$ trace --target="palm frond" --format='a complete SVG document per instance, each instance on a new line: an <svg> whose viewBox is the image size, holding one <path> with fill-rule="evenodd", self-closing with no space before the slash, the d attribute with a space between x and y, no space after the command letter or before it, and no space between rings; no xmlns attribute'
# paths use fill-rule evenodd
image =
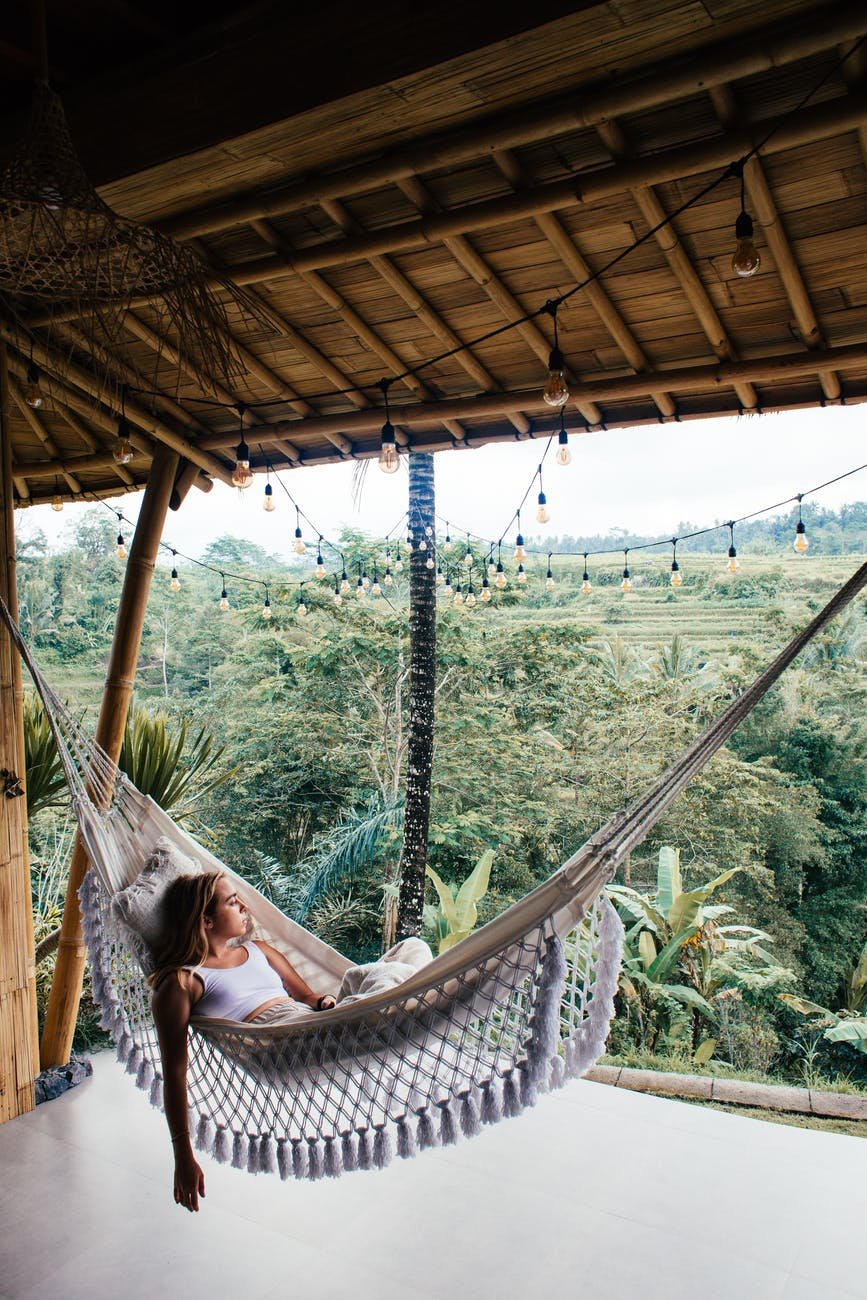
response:
<svg viewBox="0 0 867 1300"><path fill-rule="evenodd" d="M62 806L68 799L68 788L54 738L49 726L41 700L35 693L27 693L23 702L23 717L25 760L25 781L27 816L29 821L39 812L50 807Z"/></svg>
<svg viewBox="0 0 867 1300"><path fill-rule="evenodd" d="M293 910L295 919L301 923L312 908L318 905L321 899L338 885L350 883L364 867L375 861L389 840L402 828L404 811L402 802L386 801L380 796L373 796L364 810L352 809L343 815L324 843L322 850L309 860L310 874Z"/></svg>
<svg viewBox="0 0 867 1300"><path fill-rule="evenodd" d="M203 727L188 744L188 725L185 720L175 725L165 712L152 713L140 706L133 706L128 717L119 762L120 767L143 794L148 795L166 811L171 811L175 820L180 821L192 814L192 804L231 778L235 771L214 771L225 750L215 747L213 738Z"/></svg>

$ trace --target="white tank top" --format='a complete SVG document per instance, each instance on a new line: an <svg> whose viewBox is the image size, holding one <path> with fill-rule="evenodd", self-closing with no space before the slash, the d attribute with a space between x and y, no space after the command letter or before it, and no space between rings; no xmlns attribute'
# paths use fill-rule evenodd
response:
<svg viewBox="0 0 867 1300"><path fill-rule="evenodd" d="M242 1021L262 1004L276 998L288 996L278 975L256 943L249 942L241 945L247 952L247 960L238 966L227 968L194 967L193 972L204 984L204 994L193 1006L193 1015Z"/></svg>

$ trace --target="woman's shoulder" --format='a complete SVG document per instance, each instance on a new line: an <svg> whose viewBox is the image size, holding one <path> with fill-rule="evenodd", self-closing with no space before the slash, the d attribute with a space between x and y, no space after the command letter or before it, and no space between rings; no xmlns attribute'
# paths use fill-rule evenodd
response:
<svg viewBox="0 0 867 1300"><path fill-rule="evenodd" d="M153 998L156 1003L167 1004L188 999L194 1003L204 994L204 981L196 968L188 967L180 967L175 971L166 973L154 990Z"/></svg>

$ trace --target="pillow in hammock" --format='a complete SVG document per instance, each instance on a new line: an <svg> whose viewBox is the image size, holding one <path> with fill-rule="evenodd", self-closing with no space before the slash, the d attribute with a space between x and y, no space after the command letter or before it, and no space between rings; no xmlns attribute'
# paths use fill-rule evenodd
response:
<svg viewBox="0 0 867 1300"><path fill-rule="evenodd" d="M163 907L167 888L178 877L202 873L198 862L182 853L168 838L161 838L156 844L143 869L130 885L116 894L112 902L112 914L132 935L149 949L157 945L164 933ZM137 952L140 960L144 954Z"/></svg>

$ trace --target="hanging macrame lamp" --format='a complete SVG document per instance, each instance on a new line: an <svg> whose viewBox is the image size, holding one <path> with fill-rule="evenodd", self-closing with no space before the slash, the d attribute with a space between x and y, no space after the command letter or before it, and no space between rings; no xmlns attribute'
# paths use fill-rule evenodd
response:
<svg viewBox="0 0 867 1300"><path fill-rule="evenodd" d="M50 329L53 320L73 320L93 347L95 362L100 351L123 340L122 317L134 302L155 310L163 333L169 335L180 351L195 358L200 370L212 381L225 383L242 371L232 340L223 293L241 301L246 311L256 311L235 285L215 275L193 251L150 227L118 216L100 197L87 176L74 149L61 100L44 80L37 81L26 132L0 175L0 291L9 314L26 327L29 316ZM103 376L110 388L117 381Z"/></svg>

